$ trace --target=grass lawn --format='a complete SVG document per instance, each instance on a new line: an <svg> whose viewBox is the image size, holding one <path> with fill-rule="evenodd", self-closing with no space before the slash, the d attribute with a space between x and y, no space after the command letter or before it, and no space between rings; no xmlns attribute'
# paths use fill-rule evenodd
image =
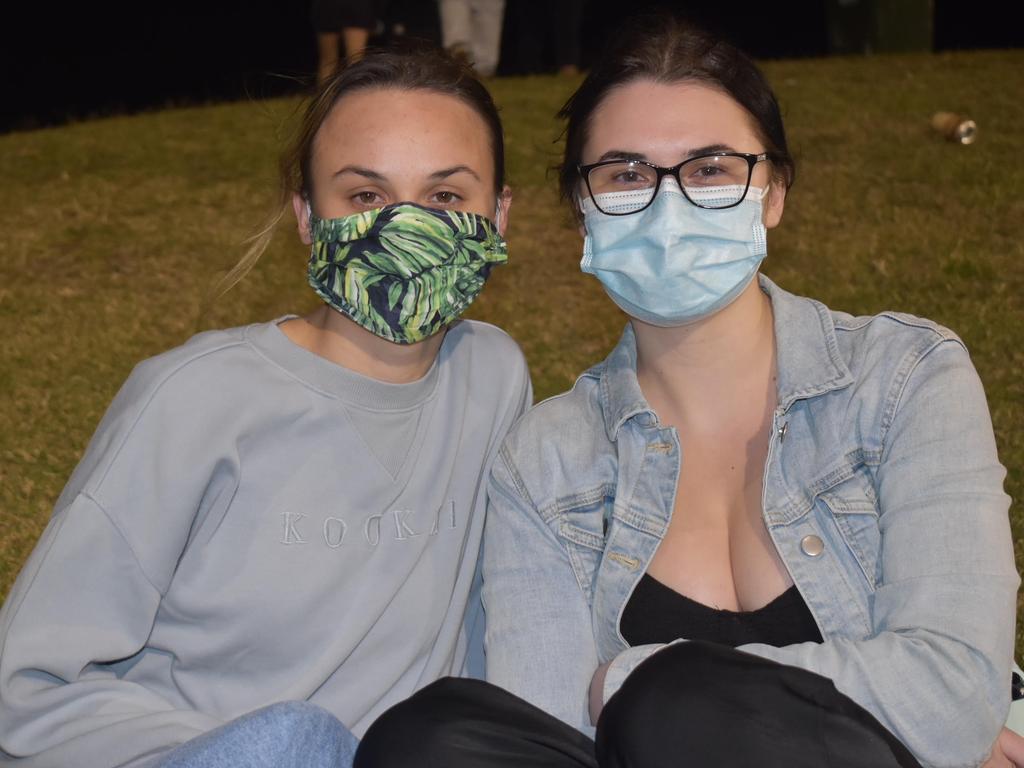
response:
<svg viewBox="0 0 1024 768"><path fill-rule="evenodd" d="M136 362L182 342L199 328L236 325L309 309L316 300L304 277L307 253L288 221L255 271L199 320L202 297L242 253L242 240L258 226L273 197L275 157L297 103L286 100L163 111L0 137L0 596L5 595L51 513L52 506L109 401ZM1019 500L1024 490L1024 165L1019 158L1024 129L1024 51L767 62L764 67L778 92L799 166L782 225L772 232L765 271L785 288L859 315L894 308L929 317L954 329L965 339L986 387L1010 495ZM538 399L560 392L613 345L625 321L592 278L579 273L580 240L568 213L557 201L551 167L559 154L553 114L577 82L540 77L496 80L491 84L506 121L510 183L514 186L509 266L500 268L469 314L503 326L521 343L529 360ZM967 147L945 142L930 130L930 115L939 110L965 111L979 122L979 141ZM1018 562L1024 554L1024 507L1016 500L1011 512ZM1024 656L1020 632L1016 655Z"/></svg>

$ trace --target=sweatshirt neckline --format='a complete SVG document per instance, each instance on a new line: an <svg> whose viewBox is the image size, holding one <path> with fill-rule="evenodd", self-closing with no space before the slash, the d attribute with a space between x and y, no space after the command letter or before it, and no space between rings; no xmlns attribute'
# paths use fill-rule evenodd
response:
<svg viewBox="0 0 1024 768"><path fill-rule="evenodd" d="M336 364L296 344L286 336L279 326L283 322L297 316L285 315L270 322L252 325L246 329L247 340L264 356L310 386L350 404L373 410L401 410L418 406L431 397L436 390L440 374L439 360L448 341L447 336L427 373L420 379L407 383L391 383L378 380Z"/></svg>

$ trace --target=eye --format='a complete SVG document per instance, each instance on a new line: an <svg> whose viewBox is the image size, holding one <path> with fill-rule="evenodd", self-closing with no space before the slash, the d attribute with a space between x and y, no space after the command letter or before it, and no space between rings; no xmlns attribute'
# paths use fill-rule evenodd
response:
<svg viewBox="0 0 1024 768"><path fill-rule="evenodd" d="M647 181L646 175L635 169L630 168L619 172L613 178L615 182L625 185L641 184Z"/></svg>
<svg viewBox="0 0 1024 768"><path fill-rule="evenodd" d="M463 201L463 197L451 190L438 190L431 195L429 199L430 202L440 207L447 207L454 206Z"/></svg>
<svg viewBox="0 0 1024 768"><path fill-rule="evenodd" d="M653 169L645 165L628 161L600 164L590 170L588 180L591 191L595 194L636 190L649 188L653 186L656 173Z"/></svg>
<svg viewBox="0 0 1024 768"><path fill-rule="evenodd" d="M681 175L686 186L718 186L741 185L746 183L749 172L748 162L742 157L730 155L717 155L713 156L695 158L684 165L681 170Z"/></svg>
<svg viewBox="0 0 1024 768"><path fill-rule="evenodd" d="M354 205L358 207L369 209L381 207L385 205L385 200L382 195L372 190L362 190L352 195L351 199Z"/></svg>
<svg viewBox="0 0 1024 768"><path fill-rule="evenodd" d="M709 178L717 176L723 172L722 168L712 163L709 163L700 165L693 169L693 175L704 178Z"/></svg>

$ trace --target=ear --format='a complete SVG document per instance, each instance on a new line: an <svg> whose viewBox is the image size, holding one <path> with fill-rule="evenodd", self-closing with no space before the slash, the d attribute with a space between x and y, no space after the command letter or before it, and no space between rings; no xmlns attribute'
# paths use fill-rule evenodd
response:
<svg viewBox="0 0 1024 768"><path fill-rule="evenodd" d="M573 211L577 224L577 230L581 237L586 238L587 232L585 224L584 203L590 196L589 190L586 184L582 180L577 183L576 190L572 198Z"/></svg>
<svg viewBox="0 0 1024 768"><path fill-rule="evenodd" d="M771 229L778 225L782 218L786 194L786 188L784 183L773 179L768 188L766 195L763 199L763 207L762 220L766 229Z"/></svg>
<svg viewBox="0 0 1024 768"><path fill-rule="evenodd" d="M498 198L497 205L497 219L496 223L499 234L504 237L508 226L509 216L512 200L512 192L509 186L505 184Z"/></svg>
<svg viewBox="0 0 1024 768"><path fill-rule="evenodd" d="M578 231L581 237L586 238L587 232L584 221L585 221L582 206L582 198L574 198L574 205L575 207L574 212L578 227Z"/></svg>
<svg viewBox="0 0 1024 768"><path fill-rule="evenodd" d="M301 242L307 245L313 244L310 230L309 213L309 204L306 198L299 193L293 193L292 201L297 223L298 232Z"/></svg>

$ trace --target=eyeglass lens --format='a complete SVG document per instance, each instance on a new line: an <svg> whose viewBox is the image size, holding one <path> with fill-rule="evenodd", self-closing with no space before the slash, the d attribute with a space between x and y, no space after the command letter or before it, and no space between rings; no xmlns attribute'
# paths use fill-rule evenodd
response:
<svg viewBox="0 0 1024 768"><path fill-rule="evenodd" d="M725 208L738 204L745 194L751 170L748 161L743 157L724 155L695 158L682 164L678 175L683 189L692 202L702 207L713 208ZM656 169L643 163L634 161L624 161L601 165L590 170L588 180L591 193L598 209L607 213L620 214L640 210L649 204L658 191L658 173Z"/></svg>

